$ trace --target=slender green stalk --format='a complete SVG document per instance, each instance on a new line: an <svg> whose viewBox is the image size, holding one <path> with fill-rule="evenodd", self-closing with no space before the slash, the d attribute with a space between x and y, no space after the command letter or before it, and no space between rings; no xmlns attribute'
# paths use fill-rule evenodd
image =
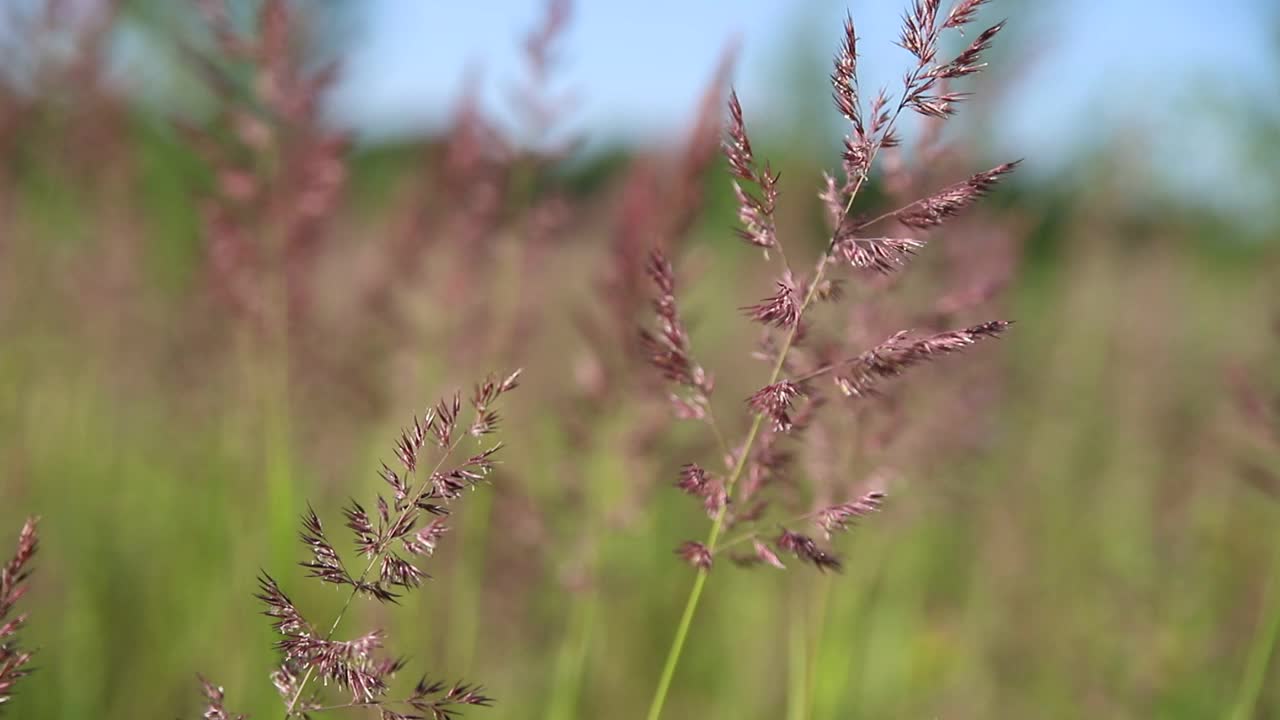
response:
<svg viewBox="0 0 1280 720"><path fill-rule="evenodd" d="M451 648L449 655L460 672L470 672L473 667L480 634L480 613L475 611L479 604L480 588L483 584L486 570L489 532L493 510L493 495L485 493L472 500L467 517L461 528L462 538L452 571L453 590L451 598L453 612L448 641Z"/></svg>
<svg viewBox="0 0 1280 720"><path fill-rule="evenodd" d="M574 594L573 608L568 616L569 622L557 657L546 718L548 720L573 720L577 715L577 706L596 622L598 599L598 591L592 587Z"/></svg>
<svg viewBox="0 0 1280 720"><path fill-rule="evenodd" d="M545 716L545 720L572 720L578 716L578 707L596 627L600 597L599 582L596 578L604 559L605 530L598 521L613 501L601 494L599 484L590 484L588 488L582 527L585 556L576 562L582 562L581 571L587 580L584 588L567 589L572 599L565 617L565 627L551 677ZM613 442L607 442L586 454L587 471L605 476L621 471L607 465L614 462L622 450ZM612 421L604 432L611 433Z"/></svg>
<svg viewBox="0 0 1280 720"><path fill-rule="evenodd" d="M253 358L258 385L256 389L261 406L264 472L266 485L269 538L273 563L277 566L288 564L295 535L295 512L297 507L291 414L291 397L288 278L281 262L263 283L269 300L265 309L263 334L260 340L261 354ZM268 247L278 248L280 235L269 222L263 238Z"/></svg>
<svg viewBox="0 0 1280 720"><path fill-rule="evenodd" d="M807 689L810 685L809 670L810 665L807 650L804 605L804 598L800 586L792 586L788 599L789 608L788 617L788 653L787 720L804 720L808 715Z"/></svg>
<svg viewBox="0 0 1280 720"><path fill-rule="evenodd" d="M777 383L800 327L800 320L815 298L829 264L840 230L869 174L885 137L889 136L906 104L906 92L887 123L880 140L873 144L866 166L867 170L856 179L847 199L833 233L818 263L806 294L797 312L797 321L791 328L780 351L766 386ZM669 689L670 683L681 654L690 625L704 587L708 570L699 569L666 661L647 716L648 720L659 720ZM726 496L732 498L734 488L745 467L765 416L757 414L753 419L737 461L725 485ZM705 544L708 552L713 556L723 527L728 507L726 502L718 511ZM919 69L908 78L907 87L911 86L920 73ZM777 248L781 255L781 243Z"/></svg>
<svg viewBox="0 0 1280 720"><path fill-rule="evenodd" d="M272 367L260 374L263 407L264 469L269 519L271 555L276 566L288 564L295 533L294 525L297 502L290 416L286 341L280 339L275 352L267 361Z"/></svg>
<svg viewBox="0 0 1280 720"><path fill-rule="evenodd" d="M708 574L706 570L699 570L678 626L647 716L648 720L659 720L671 682L680 656Z"/></svg>
<svg viewBox="0 0 1280 720"><path fill-rule="evenodd" d="M1280 538L1278 538L1271 570L1260 627L1255 637L1246 662L1244 677L1234 709L1230 717L1234 720L1252 720L1277 643L1280 639Z"/></svg>
<svg viewBox="0 0 1280 720"><path fill-rule="evenodd" d="M808 657L808 665L811 669L804 687L802 705L805 719L812 716L816 702L817 667L820 667L820 660L823 647L822 639L827 636L824 631L828 613L828 608L832 587L832 582L830 576L824 575L819 579L819 585L816 590L812 613L812 625L809 636Z"/></svg>
<svg viewBox="0 0 1280 720"><path fill-rule="evenodd" d="M810 672L807 685L804 689L804 709L807 717L812 717L816 711L817 699L817 669L820 665L824 639L827 635L825 628L832 591L832 578L824 573L815 592L814 606L811 613L812 623L811 637L809 651L809 667L815 669ZM841 452L837 456L840 466L849 468L852 474L857 475L864 473L866 469L861 461L864 439L864 424L855 414L852 419L852 427L846 432L849 442L845 447L848 453Z"/></svg>
<svg viewBox="0 0 1280 720"><path fill-rule="evenodd" d="M263 405L264 468L272 557L277 566L287 564L293 541L297 491L295 480L291 415L290 276L287 267L287 240L280 216L281 208L273 193L280 180L280 147L273 145L254 156L256 170L268 184L269 192L266 204L259 208L259 239L272 259L262 285L266 302L262 309L262 357L254 358L263 366L257 375L261 384L257 389Z"/></svg>
<svg viewBox="0 0 1280 720"><path fill-rule="evenodd" d="M749 540L758 539L764 531L758 528L743 533L717 546L716 552L724 552L730 548L741 544ZM793 516L776 523L783 526L788 526L811 519L817 515L818 511L813 511Z"/></svg>
<svg viewBox="0 0 1280 720"><path fill-rule="evenodd" d="M699 569L670 649L647 716L648 720L658 720L664 707L670 684L676 668L708 574L707 569ZM725 486L726 495L731 497L735 486L746 466L753 446L765 417L757 414L753 419L744 444ZM767 385L775 385L782 372L786 358L795 340L799 325L792 326L778 355ZM799 313L801 317L811 303L830 259L829 249L819 261L814 278L803 301ZM710 553L714 554L727 514L727 503L720 508L715 517L705 545Z"/></svg>

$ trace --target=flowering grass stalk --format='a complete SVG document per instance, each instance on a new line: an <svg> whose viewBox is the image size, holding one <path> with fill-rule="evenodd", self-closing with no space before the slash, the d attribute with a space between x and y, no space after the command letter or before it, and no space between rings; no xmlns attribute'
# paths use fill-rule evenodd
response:
<svg viewBox="0 0 1280 720"><path fill-rule="evenodd" d="M283 661L271 677L285 704L285 717L307 717L314 713L349 708L374 708L384 720L449 719L466 706L489 706L492 702L481 685L459 682L449 685L423 677L405 698L388 698L390 680L406 665L403 658L385 656L381 652L388 638L382 630L372 630L347 641L334 638L357 595L392 604L430 577L418 565L431 556L447 530L452 501L483 481L493 471L501 443L492 444L464 458L454 458L465 439L481 439L497 429L501 418L495 409L500 396L518 387L519 371L500 379L489 378L476 386L470 398L471 420L464 423L462 394L442 399L402 433L394 449L402 470L383 465L380 474L391 490L390 498L378 495L372 512L353 500L344 513L359 555L368 559L360 573L352 572L328 537L319 515L310 507L302 519L301 541L310 549L311 559L301 564L311 577L330 584L351 587L345 602L327 627L310 622L274 578L265 573L260 577L258 598L266 605L265 614L274 619ZM315 685L316 679L345 691L349 697L339 702L324 700ZM202 680L210 712L223 712L221 689ZM428 469L428 450L435 445L438 455Z"/></svg>
<svg viewBox="0 0 1280 720"><path fill-rule="evenodd" d="M963 31L986 0L960 0L944 17L938 0L918 0L905 16L899 44L916 58L895 104L882 89L864 113L856 73L858 39L850 17L831 77L836 107L851 124L842 155L843 179L827 175L822 197L833 231L810 276L803 278L792 267L780 241L775 215L779 195L778 174L756 161L736 92L729 97L729 132L724 147L739 207L740 236L749 243L779 257L782 267L774 295L743 309L752 320L783 335L768 338L762 352L772 363L765 385L746 401L751 417L743 442L726 453L727 475L721 479L695 465L686 465L676 486L701 500L712 521L705 541L683 543L676 552L698 570L647 713L649 720L659 719L715 557L731 546L751 540L755 555L734 558L741 563L784 567L779 555L790 555L823 571L840 569L840 559L807 535L783 526L770 544L758 528L722 544L723 533L731 526L758 524L769 508L763 493L783 471L786 457L777 447L782 437L803 431L827 400L815 381L828 377L843 396L856 399L872 395L883 381L897 377L911 367L1002 333L1010 324L999 320L913 340L905 330L876 347L839 362L804 368L793 353L812 331L806 317L818 302L835 302L841 297L839 281L827 278L839 264L856 271L891 273L906 265L926 243L915 237L877 237L864 231L888 219L907 229L922 231L937 227L975 203L1018 164L1007 163L865 221L850 215L881 149L899 145L896 123L905 109L936 120L948 117L966 96L944 89L947 81L976 73L985 66L980 57L1003 26L1002 22L981 32L954 59L940 61L937 47L945 30ZM674 272L667 258L655 250L648 268L659 294L654 303L659 329L641 333L649 360L677 389L672 398L678 415L704 421L724 445L712 408L713 378L694 360L687 331L677 309ZM826 533L847 528L852 520L878 509L885 494L877 490L796 519L815 521Z"/></svg>
<svg viewBox="0 0 1280 720"><path fill-rule="evenodd" d="M21 614L9 618L16 604L26 593L29 586L24 582L29 578L31 571L29 564L38 549L37 518L28 518L20 531L17 546L12 556L0 569L0 709L13 697L13 688L17 681L29 674L28 665L34 653L18 644L17 633L26 624L27 614Z"/></svg>

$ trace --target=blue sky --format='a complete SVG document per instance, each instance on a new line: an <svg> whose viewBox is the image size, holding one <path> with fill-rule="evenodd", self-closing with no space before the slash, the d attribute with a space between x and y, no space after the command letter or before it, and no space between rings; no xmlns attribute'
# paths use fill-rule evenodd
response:
<svg viewBox="0 0 1280 720"><path fill-rule="evenodd" d="M563 48L565 84L578 90L584 100L579 117L588 126L643 133L678 127L709 75L723 46L733 37L740 38L742 53L735 81L745 94L768 96L786 89L769 86L787 49L799 42L826 56L835 46L845 8L853 13L863 40L866 70L889 80L904 60L892 44L904 1L874 0L787 2L780 0L649 0L640 4L613 0L578 0ZM1019 95L1037 101L1027 110L1044 132L1078 132L1078 114L1096 101L1125 116L1148 104L1173 102L1189 80L1204 79L1241 88L1266 83L1275 88L1275 58L1267 46L1275 32L1275 12L1268 26L1265 0L1038 0L994 3L988 18L1008 17L1023 39L1033 33L1036 39ZM501 86L520 76L519 38L541 16L542 0L447 2L436 0L364 0L350 35L353 46L343 98L350 116L366 126L398 129L436 120L458 94L464 69L478 68L489 86Z"/></svg>
<svg viewBox="0 0 1280 720"><path fill-rule="evenodd" d="M1279 98L1280 16L1271 0L995 0L983 19L1010 19L1009 54L997 58L996 70L1011 81L994 132L1000 154L1033 157L1042 172L1051 172L1101 136L1119 130L1174 186L1233 176L1238 149L1220 121L1229 115L1230 96ZM726 44L737 39L740 49L734 82L749 108L762 115L786 110L782 103L797 79L787 65L798 47L815 58L828 58L836 46L845 10L852 12L862 38L864 86L894 83L909 59L892 45L906 0L788 1L780 0L578 0L561 52L561 86L574 90L580 100L572 116L574 126L597 140L658 138L685 125ZM465 77L480 78L485 104L500 117L507 112L506 90L523 76L519 39L542 16L543 0L448 2L437 0L364 0L347 35L353 47L334 108L339 117L373 135L413 132L440 126L462 91ZM816 89L824 80L816 71L808 82Z"/></svg>
<svg viewBox="0 0 1280 720"><path fill-rule="evenodd" d="M992 71L1007 82L996 112L961 115L995 124L984 135L995 139L994 155L1030 158L1024 173L1053 173L1106 136L1121 135L1125 153L1147 161L1148 172L1173 189L1212 187L1234 200L1273 204L1240 169L1252 156L1233 131L1239 97L1280 112L1280 0L994 0L982 20L1009 19L1010 29L997 45ZM906 0L575 0L573 17L561 46L560 87L572 90L580 101L571 117L571 126L598 144L627 139L658 139L684 128L727 43L736 42L740 52L733 79L755 127L786 116L790 126L804 127L809 113L818 129L832 127L833 111L789 104L799 87L813 97L825 95L824 80L846 10L854 15L861 38L863 88L895 83L910 59L893 44ZM544 0L296 0L344 9L338 31L350 50L331 108L336 118L372 137L430 131L444 123L468 81L478 79L486 107L499 118L509 114L508 90L524 76L520 39L542 17ZM142 52L121 76L142 95L159 86L163 68ZM0 0L0 7L29 4L34 0ZM806 56L812 68L795 67Z"/></svg>

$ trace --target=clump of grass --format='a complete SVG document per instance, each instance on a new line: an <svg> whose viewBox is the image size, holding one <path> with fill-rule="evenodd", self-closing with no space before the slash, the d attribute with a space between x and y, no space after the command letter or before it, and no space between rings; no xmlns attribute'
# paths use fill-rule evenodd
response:
<svg viewBox="0 0 1280 720"><path fill-rule="evenodd" d="M841 300L843 278L833 277L841 266L854 273L890 274L906 266L927 244L921 234L945 223L973 205L1018 165L1005 163L881 214L854 213L857 197L869 179L880 150L900 145L897 122L906 109L938 121L950 116L967 95L949 90L948 82L971 75L986 67L981 58L1003 26L1001 22L978 33L957 56L942 60L938 46L946 31L964 32L986 0L960 0L944 15L939 0L917 0L904 17L899 44L916 58L895 100L882 88L865 107L857 80L858 40L852 18L847 20L831 78L836 109L851 123L841 158L842 178L827 174L821 195L833 230L813 269L807 273L786 253L775 218L780 196L779 174L755 155L737 93L730 93L728 134L723 146L739 207L740 236L779 264L774 294L740 309L766 331L758 355L772 366L766 382L745 401L751 419L743 440L729 447L713 408L714 378L697 360L678 308L675 271L664 253L655 249L647 267L656 290L656 326L640 333L647 358L673 387L672 400L678 416L706 422L724 453L723 475L694 464L686 465L675 485L699 500L712 522L705 541L685 541L675 552L698 570L651 703L648 718L659 718L706 581L716 559L730 548L750 541L754 553L734 558L740 563L785 567L780 557L789 555L822 571L841 569L840 557L797 528L799 523L812 523L828 535L879 509L886 496L883 488L871 488L845 501L769 525L773 489L780 485L791 456L782 441L795 439L820 418L834 395L857 401L877 392L881 385L913 367L1002 334L1010 323L996 320L916 338L904 330L869 350L843 353L844 359L820 362L797 350L814 341L816 326L812 318L818 305ZM874 226L893 221L895 232L871 232ZM725 531L741 527L739 537L724 541Z"/></svg>
<svg viewBox="0 0 1280 720"><path fill-rule="evenodd" d="M29 565L38 548L37 518L28 518L20 531L16 548L8 562L0 568L0 707L4 706L13 696L13 688L17 681L29 674L28 666L34 653L18 644L17 632L26 624L27 614L11 615L17 603L26 593L29 586L26 582L31 572Z"/></svg>
<svg viewBox="0 0 1280 720"><path fill-rule="evenodd" d="M311 578L351 589L341 609L327 625L309 621L272 575L261 574L258 595L281 638L276 645L283 659L271 678L284 703L286 717L306 717L314 713L351 708L376 708L383 720L448 719L468 706L489 706L493 701L481 685L463 682L448 684L424 677L404 697L390 697L390 680L406 666L405 659L383 654L389 637L378 628L343 641L334 637L357 596L391 604L430 578L419 564L432 555L447 530L452 502L486 479L494 468L502 443L489 444L462 458L458 453L467 439L480 440L497 429L501 418L496 409L500 397L518 386L520 371L503 378L490 378L475 386L469 400L471 417L465 420L461 393L442 399L402 433L394 448L400 468L383 465L379 474L390 488L390 496L377 495L372 512L354 501L343 511L359 557L367 559L362 570L354 572L330 540L318 514L310 507L302 518L301 539L312 555L303 565ZM228 718L221 689L202 679L208 706L205 717ZM344 692L342 699L328 698L317 682Z"/></svg>

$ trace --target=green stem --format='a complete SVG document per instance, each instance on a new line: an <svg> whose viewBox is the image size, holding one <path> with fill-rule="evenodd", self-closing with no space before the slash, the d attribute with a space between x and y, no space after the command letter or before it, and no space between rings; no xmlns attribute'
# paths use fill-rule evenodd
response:
<svg viewBox="0 0 1280 720"><path fill-rule="evenodd" d="M804 720L807 716L807 689L810 684L808 676L808 662L805 633L804 613L802 611L804 601L800 586L793 586L788 601L790 605L788 629L788 679L787 720Z"/></svg>
<svg viewBox="0 0 1280 720"><path fill-rule="evenodd" d="M647 716L648 720L659 720L671 682L680 656L708 574L706 570L700 570L697 575L674 638Z"/></svg>
<svg viewBox="0 0 1280 720"><path fill-rule="evenodd" d="M594 629L596 624L597 590L593 587L576 593L563 641L557 657L546 720L572 720L576 715L576 710Z"/></svg>
<svg viewBox="0 0 1280 720"><path fill-rule="evenodd" d="M827 616L828 603L832 585L830 576L824 575L819 581L814 604L813 617L813 625L809 639L808 667L816 669L820 667L821 653L823 648L824 628ZM803 704L804 718L812 717L816 702L816 673L811 672L807 679L807 683L804 688Z"/></svg>
<svg viewBox="0 0 1280 720"><path fill-rule="evenodd" d="M260 314L253 318L261 323L261 327L251 327L254 355L251 359L256 405L260 410L260 433L269 535L273 566L288 564L294 536L296 493L292 447L291 409L289 276L285 262L284 236L269 202L260 211L258 238L271 259L260 282L262 304ZM257 158L260 175L269 182L274 180L278 158L269 150Z"/></svg>
<svg viewBox="0 0 1280 720"><path fill-rule="evenodd" d="M889 135L906 104L906 94L919 75L918 69L907 82L907 90L878 140L873 143L866 170L855 181L831 238L824 250L806 294L797 313L797 322L792 326L780 351L767 385L777 383L800 326L800 320L813 301L826 269L832 258L833 249L839 238L840 229L848 215L860 190L868 178L870 169L883 143L883 138ZM659 720L672 678L679 660L692 618L695 613L708 573L707 569L700 569L691 592L667 658L647 716L648 720ZM744 469L764 418L762 415L755 415L740 454L725 487L727 497L732 497L734 488ZM716 544L723 527L728 504L721 507L714 520L706 545L708 552L714 556Z"/></svg>
<svg viewBox="0 0 1280 720"><path fill-rule="evenodd" d="M724 543L717 546L716 552L721 553L732 547L739 545L749 540L758 539L764 531L762 527L743 533ZM808 520L814 517L818 511L813 511L791 517L778 522L777 524L785 527Z"/></svg>
<svg viewBox="0 0 1280 720"><path fill-rule="evenodd" d="M1231 716L1232 720L1249 720L1254 717L1255 709L1265 681L1273 652L1280 637L1280 542L1275 551L1260 629L1256 636L1248 657L1243 680L1235 709Z"/></svg>
<svg viewBox="0 0 1280 720"><path fill-rule="evenodd" d="M815 592L815 603L812 611L813 625L811 633L809 663L809 667L815 669L808 678L808 684L804 689L804 710L807 717L816 717L817 703L817 676L816 669L824 666L822 662L823 641L827 636L825 630L832 587L832 579L824 573ZM851 418L852 426L846 433L849 440L844 452L840 452L837 456L838 466L849 468L849 472L856 476L864 475L866 471L862 462L864 447L864 425L856 412Z"/></svg>
<svg viewBox="0 0 1280 720"><path fill-rule="evenodd" d="M648 720L656 720L660 718L674 673L679 661L692 619L696 611L708 573L707 569L699 569L670 649L647 716ZM762 426L764 416L756 414L753 419L745 441L731 474L727 480L725 489L727 497L732 497L733 491L747 464L752 448ZM776 383L782 372L787 355L795 340L799 326L798 321L790 330L780 351L767 384L772 385ZM830 258L829 248L823 254L799 311L801 317L814 298ZM722 532L727 513L727 503L720 508L715 517L705 545L710 553L714 555L716 544Z"/></svg>
<svg viewBox="0 0 1280 720"><path fill-rule="evenodd" d="M294 536L295 510L297 506L290 416L286 341L282 337L267 362L270 366L261 376L264 387L260 388L264 396L264 461L269 519L271 553L274 564L278 567L289 564Z"/></svg>
<svg viewBox="0 0 1280 720"><path fill-rule="evenodd" d="M450 627L449 640L453 650L448 654L454 661L459 672L470 672L474 664L480 633L480 614L476 610L479 605L479 588L483 585L486 567L489 532L493 509L493 496L487 493L472 500L465 523L461 527L462 538L453 569L453 592L451 597L454 620Z"/></svg>

